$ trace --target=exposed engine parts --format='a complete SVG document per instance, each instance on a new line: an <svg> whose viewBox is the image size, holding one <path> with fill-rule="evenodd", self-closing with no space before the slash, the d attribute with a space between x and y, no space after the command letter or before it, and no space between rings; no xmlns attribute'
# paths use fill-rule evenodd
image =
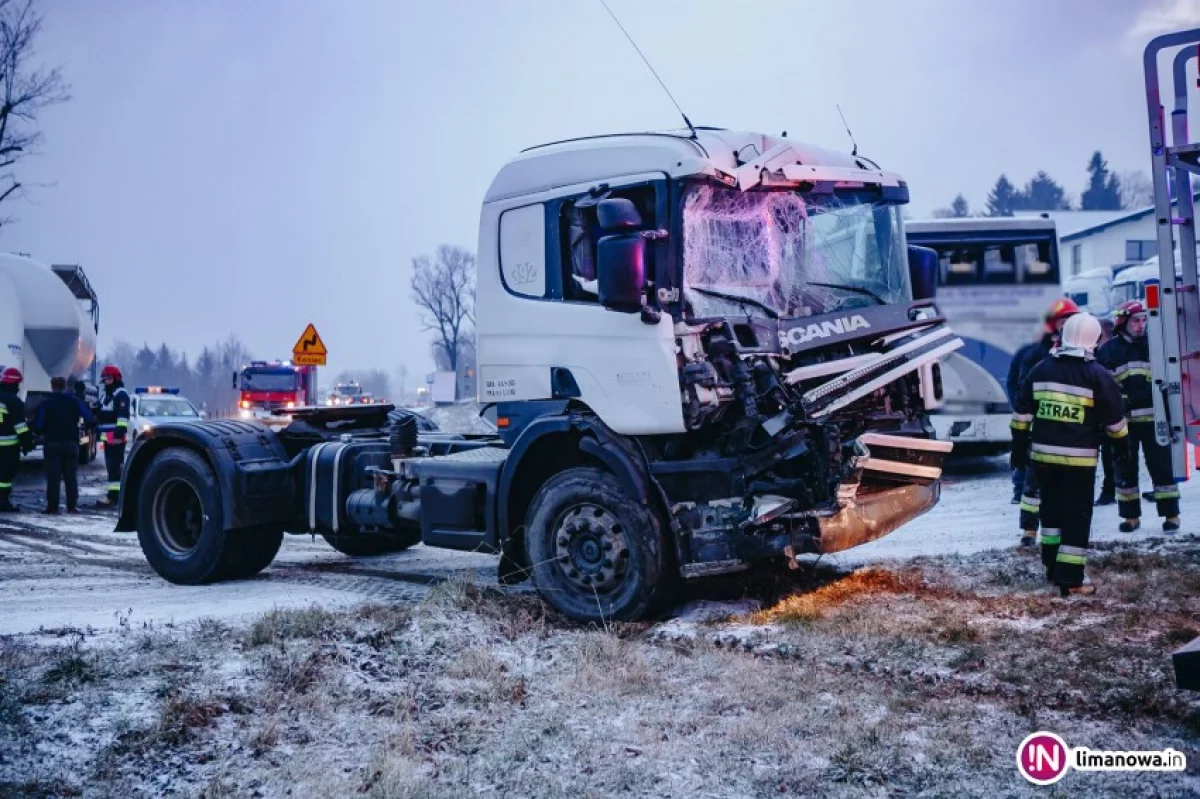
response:
<svg viewBox="0 0 1200 799"><path fill-rule="evenodd" d="M879 537L913 504L931 507L937 495L921 493L939 468L922 464L922 447L931 446L930 455L937 464L949 446L927 440L922 372L962 344L932 312L898 318L894 309L865 309L851 316L855 323L821 317L785 330L774 320L748 319L744 325L723 320L676 326L677 352L686 426L692 433L690 447L665 447L664 457L733 459L742 482L728 485L740 495L716 501L676 503L672 509L690 549L686 558L707 563L698 573L711 574L716 561L738 564L768 550L795 553L843 548L856 536ZM888 489L916 483L915 494L898 505L882 494L872 504L856 498L864 483ZM866 431L891 431L898 437Z"/></svg>

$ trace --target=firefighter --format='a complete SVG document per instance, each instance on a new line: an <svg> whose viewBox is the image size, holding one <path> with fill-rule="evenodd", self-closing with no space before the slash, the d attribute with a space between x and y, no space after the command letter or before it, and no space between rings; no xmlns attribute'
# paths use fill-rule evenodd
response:
<svg viewBox="0 0 1200 799"><path fill-rule="evenodd" d="M1130 533L1140 528L1141 498L1139 491L1138 448L1143 452L1153 487L1152 499L1156 502L1158 515L1164 519L1162 529L1166 532L1177 532L1180 527L1179 491L1174 481L1169 447L1157 443L1154 430L1151 366L1149 362L1149 346L1145 335L1146 311L1141 302L1135 300L1123 303L1116 308L1114 337L1098 351L1097 361L1111 371L1121 388L1125 403L1125 414L1129 423L1131 456L1123 472L1118 472L1117 493L1120 531Z"/></svg>
<svg viewBox="0 0 1200 799"><path fill-rule="evenodd" d="M0 371L0 512L15 512L19 509L11 503L13 481L17 471L21 452L27 453L33 449L33 438L27 424L24 404L18 396L22 375L16 367L8 367Z"/></svg>
<svg viewBox="0 0 1200 799"><path fill-rule="evenodd" d="M1080 310L1075 302L1069 298L1060 297L1048 308L1044 316L1044 330L1041 339L1019 349L1010 365L1007 383L1010 405L1015 406L1021 383L1034 367L1049 355L1066 321ZM1019 504L1019 528L1021 532L1020 546L1031 547L1036 544L1036 534L1039 524L1040 491L1033 471L1022 466L1013 469L1013 504Z"/></svg>
<svg viewBox="0 0 1200 799"><path fill-rule="evenodd" d="M115 507L119 501L121 485L121 474L124 460L130 413L130 397L124 386L119 367L109 364L101 371L101 380L104 387L102 399L97 417L99 435L103 437L107 480L107 496L98 503L101 507Z"/></svg>
<svg viewBox="0 0 1200 799"><path fill-rule="evenodd" d="M1048 580L1058 586L1062 597L1095 594L1095 586L1085 579L1085 573L1099 445L1105 434L1114 442L1114 455L1120 467L1128 458L1128 425L1124 415L1120 388L1111 374L1095 360L1095 350L1101 331L1100 323L1088 313L1076 313L1065 323L1059 344L1051 351L1051 356L1034 367L1020 388L1013 416L1013 465L1031 465L1039 485L1054 487L1041 497L1042 559Z"/></svg>

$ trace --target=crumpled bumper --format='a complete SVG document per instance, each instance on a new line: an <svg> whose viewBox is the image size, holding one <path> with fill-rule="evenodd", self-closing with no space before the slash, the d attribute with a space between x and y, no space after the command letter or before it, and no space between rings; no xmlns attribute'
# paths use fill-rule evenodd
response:
<svg viewBox="0 0 1200 799"><path fill-rule="evenodd" d="M812 512L819 532L816 550L822 553L840 552L879 539L933 508L940 498L941 463L954 447L950 442L868 433L858 438L859 452L842 481L833 507Z"/></svg>

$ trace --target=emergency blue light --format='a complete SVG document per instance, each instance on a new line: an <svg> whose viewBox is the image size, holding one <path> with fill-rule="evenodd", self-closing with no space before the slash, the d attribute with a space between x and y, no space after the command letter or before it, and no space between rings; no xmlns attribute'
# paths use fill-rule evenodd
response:
<svg viewBox="0 0 1200 799"><path fill-rule="evenodd" d="M135 394L167 394L178 395L180 390L178 387L170 388L165 388L157 386L151 386L147 387L135 387Z"/></svg>

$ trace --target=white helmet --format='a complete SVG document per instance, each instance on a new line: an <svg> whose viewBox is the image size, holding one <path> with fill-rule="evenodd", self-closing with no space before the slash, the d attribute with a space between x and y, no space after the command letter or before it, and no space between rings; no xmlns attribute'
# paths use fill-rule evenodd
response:
<svg viewBox="0 0 1200 799"><path fill-rule="evenodd" d="M1102 332L1101 323L1089 313L1081 312L1070 317L1063 326L1060 350L1067 354L1092 357Z"/></svg>

